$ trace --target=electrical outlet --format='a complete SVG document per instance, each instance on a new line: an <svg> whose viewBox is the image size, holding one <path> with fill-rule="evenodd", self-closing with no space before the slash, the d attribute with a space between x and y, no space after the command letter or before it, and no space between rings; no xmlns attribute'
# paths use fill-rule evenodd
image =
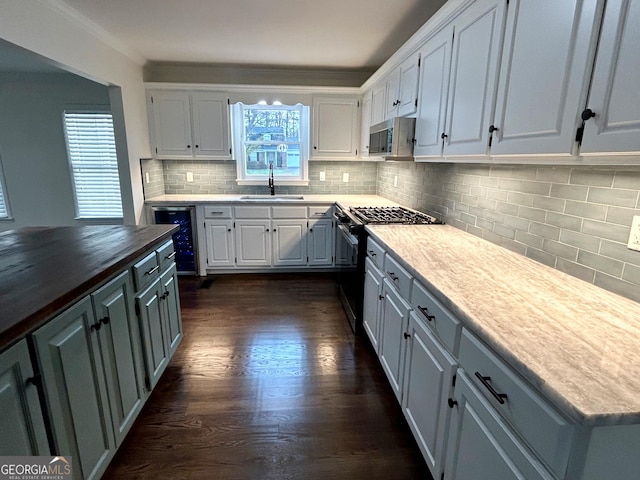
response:
<svg viewBox="0 0 640 480"><path fill-rule="evenodd" d="M146 184L149 184L150 182L150 176L149 172L145 172L145 178Z"/></svg>
<svg viewBox="0 0 640 480"><path fill-rule="evenodd" d="M193 176L193 172L186 172L186 181L189 182L193 182L194 180Z"/></svg>
<svg viewBox="0 0 640 480"><path fill-rule="evenodd" d="M398 181L398 177L396 176L398 175L394 176L394 180L393 185L395 187L397 187Z"/></svg>
<svg viewBox="0 0 640 480"><path fill-rule="evenodd" d="M634 216L633 218L630 235L629 237L628 248L633 250L640 251L640 216Z"/></svg>
<svg viewBox="0 0 640 480"><path fill-rule="evenodd" d="M344 183L348 183L349 181L349 174L350 173L347 172L343 173L343 181Z"/></svg>
<svg viewBox="0 0 640 480"><path fill-rule="evenodd" d="M319 180L321 181L325 181L326 179L326 173L325 171L321 171L319 174Z"/></svg>

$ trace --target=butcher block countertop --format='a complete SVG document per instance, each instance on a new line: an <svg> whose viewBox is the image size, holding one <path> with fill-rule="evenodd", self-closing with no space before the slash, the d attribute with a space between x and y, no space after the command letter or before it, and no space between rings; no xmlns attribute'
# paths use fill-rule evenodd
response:
<svg viewBox="0 0 640 480"><path fill-rule="evenodd" d="M640 304L553 269L450 226L381 226L366 227L373 238L382 244L457 317L509 364L568 415L583 424L600 425L640 423Z"/></svg>
<svg viewBox="0 0 640 480"><path fill-rule="evenodd" d="M21 338L41 325L54 315L95 288L102 282L122 270L137 258L169 238L178 227L173 225L148 226L89 226L67 227L28 227L0 233L0 350Z"/></svg>

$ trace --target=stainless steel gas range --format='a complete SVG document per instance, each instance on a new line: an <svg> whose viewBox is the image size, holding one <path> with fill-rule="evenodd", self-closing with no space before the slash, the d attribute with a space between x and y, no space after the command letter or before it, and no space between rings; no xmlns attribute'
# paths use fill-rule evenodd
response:
<svg viewBox="0 0 640 480"><path fill-rule="evenodd" d="M420 212L402 207L352 207L346 208L337 203L334 215L337 221L336 236L336 264L338 268L338 280L341 300L353 331L358 334L362 326L363 297L367 234L365 228L366 224L415 224L436 225L444 223L434 217Z"/></svg>

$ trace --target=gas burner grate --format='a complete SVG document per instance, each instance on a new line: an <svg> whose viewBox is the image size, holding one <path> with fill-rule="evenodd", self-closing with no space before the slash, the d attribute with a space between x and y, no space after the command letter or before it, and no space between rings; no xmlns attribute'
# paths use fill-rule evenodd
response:
<svg viewBox="0 0 640 480"><path fill-rule="evenodd" d="M355 215L364 223L371 224L439 224L442 223L435 218L420 212L410 210L403 207L351 207L350 210Z"/></svg>

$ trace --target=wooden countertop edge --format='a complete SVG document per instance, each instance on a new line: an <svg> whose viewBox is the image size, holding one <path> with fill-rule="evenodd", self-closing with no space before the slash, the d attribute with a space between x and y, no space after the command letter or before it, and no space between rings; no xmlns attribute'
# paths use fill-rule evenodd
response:
<svg viewBox="0 0 640 480"><path fill-rule="evenodd" d="M165 225L171 229L160 234L153 240L122 257L94 276L50 302L47 306L36 311L0 332L0 351L5 349L20 341L29 334L46 323L53 317L67 308L98 287L107 280L121 271L146 252L165 241L180 227L176 225L171 226Z"/></svg>

